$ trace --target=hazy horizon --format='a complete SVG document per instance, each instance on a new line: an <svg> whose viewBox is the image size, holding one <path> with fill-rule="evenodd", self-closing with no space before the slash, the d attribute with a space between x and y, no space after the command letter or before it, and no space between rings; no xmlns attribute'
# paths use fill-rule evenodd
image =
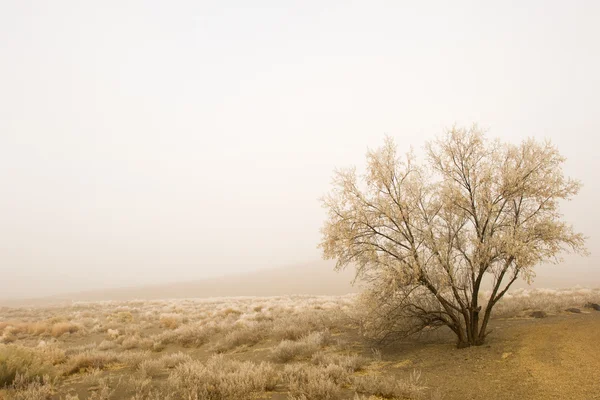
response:
<svg viewBox="0 0 600 400"><path fill-rule="evenodd" d="M44 296L69 292L203 279L319 260L319 230L326 216L317 199L329 190L333 169L354 165L363 168L367 149L380 146L386 134L395 138L402 152L421 147L453 124L484 126L491 136L515 143L525 138L550 139L567 158L565 173L584 182L579 196L563 206L564 218L588 237L589 257L568 256L562 265L537 268L536 287L600 286L597 198L600 194L598 149L600 126L600 2L529 1L518 8L505 2L486 6L479 2L427 3L380 2L259 1L250 6L243 2L198 2L112 1L88 3L74 1L24 2L13 0L0 4L0 183L4 191L0 199L0 298Z"/></svg>

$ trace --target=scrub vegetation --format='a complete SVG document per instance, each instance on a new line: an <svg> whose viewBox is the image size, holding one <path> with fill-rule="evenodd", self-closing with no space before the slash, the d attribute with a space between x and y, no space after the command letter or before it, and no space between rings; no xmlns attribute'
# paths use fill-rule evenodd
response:
<svg viewBox="0 0 600 400"><path fill-rule="evenodd" d="M526 357L528 349L513 340L515 330L544 325L547 335L551 335L554 323L568 323L572 330L578 325L600 323L600 312L588 305L600 302L600 290L581 289L565 290L518 290L499 301L491 326L499 331L491 334L490 346L475 347L470 352L454 349L449 329L432 330L390 347L378 347L377 336L371 331L367 294L330 297L292 296L260 298L181 299L177 300L77 303L62 306L6 308L0 310L0 399L256 399L452 399L469 397L468 386L482 377L462 369L463 386L455 387L460 378L441 370L450 362L456 367L465 359L484 361L497 368L503 363ZM543 311L549 318L537 319L529 316L534 311ZM577 307L580 313L565 310ZM460 368L453 368L454 373L461 373Z"/></svg>

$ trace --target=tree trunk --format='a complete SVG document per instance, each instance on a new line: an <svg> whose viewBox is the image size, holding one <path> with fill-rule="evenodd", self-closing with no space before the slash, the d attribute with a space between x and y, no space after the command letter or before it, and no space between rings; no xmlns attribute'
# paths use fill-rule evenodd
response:
<svg viewBox="0 0 600 400"><path fill-rule="evenodd" d="M485 334L483 334L485 327L479 327L479 313L482 307L478 307L477 309L470 311L471 315L469 321L466 321L464 326L458 327L459 335L457 332L457 348L464 348L474 346L479 346L485 344Z"/></svg>

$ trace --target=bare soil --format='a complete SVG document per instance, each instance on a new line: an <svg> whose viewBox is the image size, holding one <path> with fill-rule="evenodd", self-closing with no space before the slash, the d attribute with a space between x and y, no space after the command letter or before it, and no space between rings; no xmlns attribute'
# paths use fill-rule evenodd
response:
<svg viewBox="0 0 600 400"><path fill-rule="evenodd" d="M438 391L445 400L506 399L573 399L600 399L600 312L585 312L581 314L568 314L552 315L543 319L524 318L494 320L492 326L493 330L484 346L456 350L448 341L450 337L442 334L437 337L410 343L404 343L384 353L384 362L400 377L406 378L413 369L421 370L425 383L433 392Z"/></svg>

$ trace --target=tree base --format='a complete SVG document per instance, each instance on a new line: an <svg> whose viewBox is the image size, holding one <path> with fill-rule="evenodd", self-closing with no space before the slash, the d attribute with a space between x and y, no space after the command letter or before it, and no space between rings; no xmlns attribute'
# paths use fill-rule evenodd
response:
<svg viewBox="0 0 600 400"><path fill-rule="evenodd" d="M480 346L484 344L485 342L485 340L475 340L477 341L469 342L457 342L457 348L460 349L469 347L474 346Z"/></svg>

